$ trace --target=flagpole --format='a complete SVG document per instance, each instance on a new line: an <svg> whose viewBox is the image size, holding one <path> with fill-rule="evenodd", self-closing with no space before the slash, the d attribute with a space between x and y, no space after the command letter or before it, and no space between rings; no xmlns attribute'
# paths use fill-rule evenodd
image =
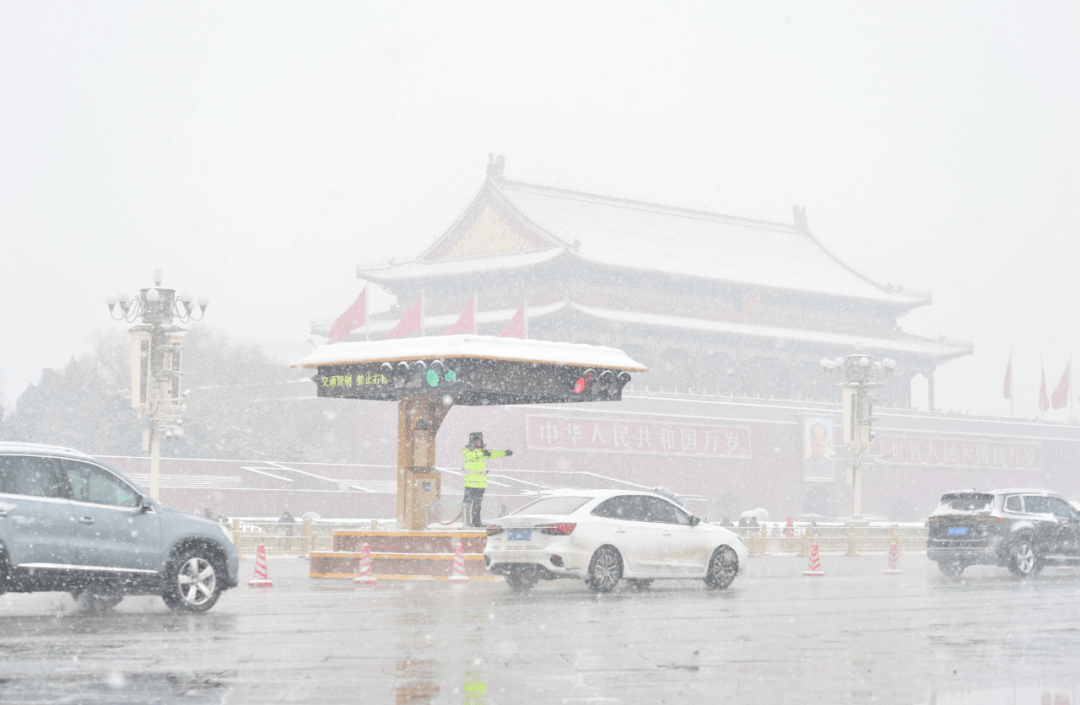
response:
<svg viewBox="0 0 1080 705"><path fill-rule="evenodd" d="M370 342L370 329L369 306L370 297L368 295L366 289L369 288L369 283L365 282L364 297L365 297L364 306L365 334L365 340Z"/></svg>
<svg viewBox="0 0 1080 705"><path fill-rule="evenodd" d="M474 335L478 334L478 307L477 309L478 293L474 288L473 307L473 328L472 332Z"/></svg>
<svg viewBox="0 0 1080 705"><path fill-rule="evenodd" d="M1073 412L1072 383L1071 358L1070 354L1068 365L1068 372L1069 376L1068 383L1069 415L1069 419L1070 423L1075 423L1075 418Z"/></svg>
<svg viewBox="0 0 1080 705"><path fill-rule="evenodd" d="M1010 417L1015 419L1015 397L1012 371L1013 351L1010 350L1009 366L1010 402Z"/></svg>
<svg viewBox="0 0 1080 705"><path fill-rule="evenodd" d="M424 290L422 287L420 295L420 329L421 337L425 337L425 332L424 309L425 305L424 300Z"/></svg>
<svg viewBox="0 0 1080 705"><path fill-rule="evenodd" d="M1041 381L1039 405L1039 420L1044 421L1044 413L1042 399L1046 390L1045 375L1045 368L1043 354L1041 351L1040 354Z"/></svg>
<svg viewBox="0 0 1080 705"><path fill-rule="evenodd" d="M528 332L527 299L524 299L523 302L522 313L523 311L523 336L526 340L529 337Z"/></svg>

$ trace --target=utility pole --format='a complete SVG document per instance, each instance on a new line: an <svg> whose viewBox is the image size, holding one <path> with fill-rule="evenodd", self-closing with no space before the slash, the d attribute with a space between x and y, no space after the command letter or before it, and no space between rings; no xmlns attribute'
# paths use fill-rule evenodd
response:
<svg viewBox="0 0 1080 705"><path fill-rule="evenodd" d="M876 389L884 384L882 380L891 376L895 370L895 362L888 358L876 362L861 352L861 343L856 343L854 354L832 360L826 358L821 360L820 364L825 374L839 376L843 395L844 444L850 448L852 453L852 464L847 481L854 486L853 519L861 520L861 487L863 459L874 439L872 428L874 422L873 407Z"/></svg>
<svg viewBox="0 0 1080 705"><path fill-rule="evenodd" d="M161 288L162 269L154 269L154 287L142 289L137 297L132 298L125 292L106 296L105 302L113 319L139 323L128 330L131 336L131 404L140 414L148 417L149 427L143 431L143 449L150 451L150 495L155 500L159 500L160 440L182 434L182 416L186 409L180 389L180 379L182 375L182 347L184 329L174 324L202 320L210 298L202 296L197 299L199 317L195 318L194 296L188 292L176 293L175 289ZM118 317L115 310L118 304L120 308Z"/></svg>

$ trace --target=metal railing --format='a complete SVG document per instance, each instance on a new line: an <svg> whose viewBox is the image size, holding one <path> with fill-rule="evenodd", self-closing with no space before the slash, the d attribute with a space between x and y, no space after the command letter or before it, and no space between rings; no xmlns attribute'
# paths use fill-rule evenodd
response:
<svg viewBox="0 0 1080 705"><path fill-rule="evenodd" d="M811 543L817 543L820 553L854 555L866 553L887 553L891 544L896 543L901 553L926 550L927 528L921 524L828 524L816 525L797 523L790 527L780 523L766 523L756 527L728 527L743 539L752 557L793 555L809 557ZM240 554L254 554L260 542L268 553L301 555L333 550L333 532L338 531L373 530L391 530L397 524L392 520L303 520L296 523L280 523L276 520L264 518L233 518L231 524L234 541Z"/></svg>
<svg viewBox="0 0 1080 705"><path fill-rule="evenodd" d="M254 554L259 544L263 545L267 553L305 555L315 552L333 550L333 532L338 531L361 530L390 530L397 524L392 520L381 520L363 519L330 521L305 519L294 523L281 523L277 520L264 518L232 518L231 523L233 539L240 554Z"/></svg>
<svg viewBox="0 0 1080 705"><path fill-rule="evenodd" d="M888 524L884 525L836 524L821 525L797 524L790 527L780 523L766 523L758 527L728 527L740 536L746 545L751 557L788 555L809 556L811 545L816 543L820 553L855 555L866 553L888 553L891 543L896 543L900 553L926 550L928 529L920 524Z"/></svg>

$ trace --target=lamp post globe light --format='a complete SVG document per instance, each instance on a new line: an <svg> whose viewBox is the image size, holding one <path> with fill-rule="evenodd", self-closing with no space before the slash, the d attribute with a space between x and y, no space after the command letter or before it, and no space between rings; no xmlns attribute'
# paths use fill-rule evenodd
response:
<svg viewBox="0 0 1080 705"><path fill-rule="evenodd" d="M876 390L895 372L896 363L887 357L878 362L862 352L860 343L856 343L854 354L832 360L825 358L820 361L821 368L827 376L840 378L839 384L843 392L843 425L844 443L852 451L852 464L848 482L854 485L853 519L861 519L861 467L864 456L874 438L872 427L875 420L873 416L873 404Z"/></svg>
<svg viewBox="0 0 1080 705"><path fill-rule="evenodd" d="M197 299L190 293L162 287L162 269L154 269L154 287L142 289L134 299L125 292L107 295L104 299L113 319L138 323L130 328L131 342L131 404L140 414L148 417L148 428L143 430L143 448L150 451L150 493L154 500L159 500L160 439L182 435L182 415L187 411L181 392L183 328L175 324L202 320L209 302L208 297L202 296Z"/></svg>

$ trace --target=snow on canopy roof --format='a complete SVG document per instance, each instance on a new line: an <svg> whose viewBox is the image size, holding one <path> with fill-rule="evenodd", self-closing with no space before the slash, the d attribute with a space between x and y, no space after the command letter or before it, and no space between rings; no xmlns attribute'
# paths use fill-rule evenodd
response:
<svg viewBox="0 0 1080 705"><path fill-rule="evenodd" d="M631 359L622 351L615 348L582 344L478 335L454 335L362 342L339 343L322 346L291 365L295 367L311 367L440 358L465 358L528 362L642 372L648 372L647 368Z"/></svg>
<svg viewBox="0 0 1080 705"><path fill-rule="evenodd" d="M500 192L528 219L567 244L575 243L575 255L599 264L670 273L745 284L914 305L927 303L928 296L889 291L848 267L826 250L807 230L791 225L766 222L506 181L496 184Z"/></svg>

